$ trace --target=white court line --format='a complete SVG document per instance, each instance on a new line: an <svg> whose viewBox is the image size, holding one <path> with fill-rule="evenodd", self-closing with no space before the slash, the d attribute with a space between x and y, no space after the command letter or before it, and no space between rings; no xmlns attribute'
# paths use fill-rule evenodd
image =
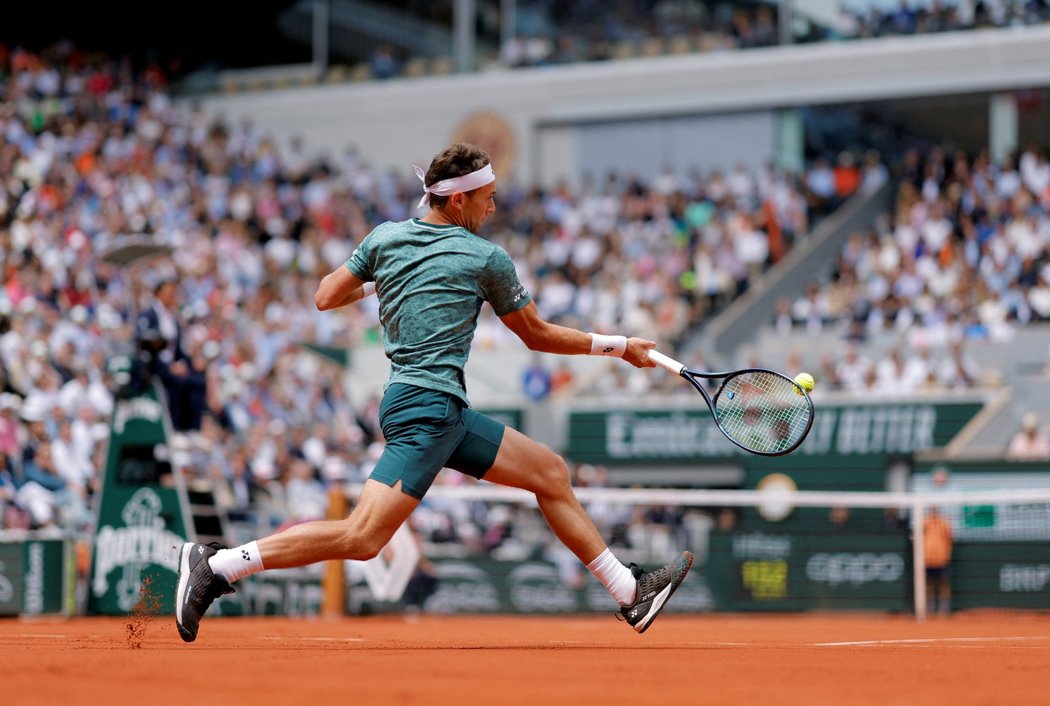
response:
<svg viewBox="0 0 1050 706"><path fill-rule="evenodd" d="M951 642L986 642L1040 640L1047 640L1045 636L1005 636L1001 637L957 637L900 639L833 642L812 643L812 646L832 647L843 646L871 646L901 644L929 644Z"/></svg>

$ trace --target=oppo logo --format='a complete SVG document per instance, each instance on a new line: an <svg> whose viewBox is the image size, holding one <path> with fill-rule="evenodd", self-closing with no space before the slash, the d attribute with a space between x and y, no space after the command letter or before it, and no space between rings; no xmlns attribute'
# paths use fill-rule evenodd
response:
<svg viewBox="0 0 1050 706"><path fill-rule="evenodd" d="M806 576L812 581L833 586L848 584L855 586L876 582L893 582L898 580L904 575L905 565L903 557L895 553L867 553L821 553L813 555L806 563Z"/></svg>

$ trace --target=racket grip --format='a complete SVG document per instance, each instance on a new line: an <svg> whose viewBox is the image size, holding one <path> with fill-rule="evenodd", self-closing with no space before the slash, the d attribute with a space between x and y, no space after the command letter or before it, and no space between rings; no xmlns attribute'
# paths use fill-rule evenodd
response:
<svg viewBox="0 0 1050 706"><path fill-rule="evenodd" d="M649 358L659 366L679 376L685 367L684 365L666 355L654 350L649 350Z"/></svg>

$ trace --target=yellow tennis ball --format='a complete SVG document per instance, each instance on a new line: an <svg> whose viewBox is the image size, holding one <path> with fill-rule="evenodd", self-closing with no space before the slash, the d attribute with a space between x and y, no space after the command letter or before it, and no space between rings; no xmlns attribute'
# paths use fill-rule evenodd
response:
<svg viewBox="0 0 1050 706"><path fill-rule="evenodd" d="M795 376L794 382L809 393L813 390L815 383L814 378L808 373L802 372Z"/></svg>

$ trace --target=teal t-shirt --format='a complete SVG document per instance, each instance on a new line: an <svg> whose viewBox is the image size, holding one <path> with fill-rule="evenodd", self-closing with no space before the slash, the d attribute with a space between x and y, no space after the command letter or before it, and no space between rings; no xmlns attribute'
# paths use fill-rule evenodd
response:
<svg viewBox="0 0 1050 706"><path fill-rule="evenodd" d="M531 302L531 296L518 279L513 262L505 250L459 226L430 224L413 218L407 221L382 223L369 234L346 262L346 267L362 281L375 281L386 355L391 361L391 374L387 384L404 383L453 394L467 404L464 371L482 303L488 300L498 317L519 310Z"/></svg>

